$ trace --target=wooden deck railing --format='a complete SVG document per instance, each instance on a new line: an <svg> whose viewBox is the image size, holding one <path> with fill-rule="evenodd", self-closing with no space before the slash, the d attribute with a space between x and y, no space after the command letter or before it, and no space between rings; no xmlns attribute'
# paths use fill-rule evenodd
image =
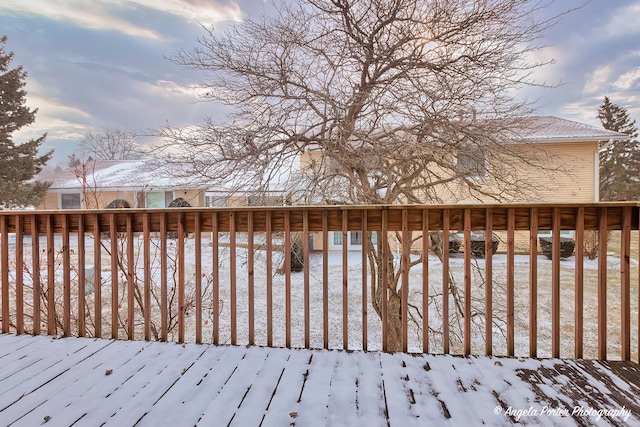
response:
<svg viewBox="0 0 640 427"><path fill-rule="evenodd" d="M637 360L639 351L640 321L638 317L638 240L639 204L633 203L571 205L555 204L412 206L328 206L256 208L199 208L0 212L1 292L2 332L166 340L314 348L380 349L389 352L390 324L379 319L401 319L401 351L541 357L539 356ZM483 259L473 258L470 249L459 255L440 250L440 257L420 255L430 253L430 239L415 239L422 234L460 232L463 247L470 247L472 230L501 236L501 253L492 256L489 244ZM348 232L376 233L380 259L393 255L394 263L377 263L366 255L371 241L364 237L361 252L350 251ZM576 242L575 257L560 259L560 234L571 229ZM550 262L538 252L538 231L552 230L553 250ZM399 287L376 294L370 272L377 268L382 281L397 279ZM585 236L597 232L597 262L584 258ZM303 272L291 272L291 256L300 242ZM392 312L390 294L397 291L400 298L399 313ZM379 301L380 316L372 308L372 301ZM331 242L337 243L338 252L329 248Z"/></svg>

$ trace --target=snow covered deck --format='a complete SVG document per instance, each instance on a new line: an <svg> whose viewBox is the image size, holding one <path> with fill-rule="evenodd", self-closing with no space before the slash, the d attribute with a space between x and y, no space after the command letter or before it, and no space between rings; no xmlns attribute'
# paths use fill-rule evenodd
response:
<svg viewBox="0 0 640 427"><path fill-rule="evenodd" d="M57 426L82 425L219 426L354 425L373 426L456 425L509 425L516 422L538 425L632 425L640 423L640 367L637 363L579 360L498 358L485 356L413 355L401 353L358 352L227 346L73 338L1 334L0 339L0 424L32 426L42 424Z"/></svg>

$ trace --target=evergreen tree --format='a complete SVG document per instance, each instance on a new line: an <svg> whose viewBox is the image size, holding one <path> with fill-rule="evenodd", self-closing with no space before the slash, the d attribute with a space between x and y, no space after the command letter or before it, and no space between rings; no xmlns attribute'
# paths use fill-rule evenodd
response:
<svg viewBox="0 0 640 427"><path fill-rule="evenodd" d="M24 89L27 74L21 66L11 69L9 67L13 59L13 52L6 53L4 49L7 37L0 37L0 208L12 208L39 204L50 184L33 180L51 157L52 151L40 156L38 149L45 139L46 134L38 138L19 144L15 144L12 137L12 133L34 122L37 109L30 109L25 104L26 93Z"/></svg>
<svg viewBox="0 0 640 427"><path fill-rule="evenodd" d="M640 200L640 147L637 140L638 134L635 120L631 120L627 110L611 102L607 96L598 111L598 117L605 129L629 135L629 139L606 144L600 155L600 199L605 201L620 200Z"/></svg>

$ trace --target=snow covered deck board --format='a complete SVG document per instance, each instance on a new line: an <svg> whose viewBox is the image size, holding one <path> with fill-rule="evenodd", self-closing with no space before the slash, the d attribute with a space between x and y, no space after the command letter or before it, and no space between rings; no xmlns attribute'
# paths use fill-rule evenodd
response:
<svg viewBox="0 0 640 427"><path fill-rule="evenodd" d="M516 422L539 425L628 425L640 422L640 367L632 362L609 362L550 359L546 360L432 355L391 354L318 350L292 350L277 348L220 346L133 341L21 336L2 334L0 338L0 424L33 426L45 423L57 426L80 425L236 425L240 426L325 425L407 426L432 424L465 425L509 425ZM628 411L599 419L596 412L624 409ZM573 413L575 407L583 409L581 414L561 416L563 412ZM556 413L542 413L551 409Z"/></svg>

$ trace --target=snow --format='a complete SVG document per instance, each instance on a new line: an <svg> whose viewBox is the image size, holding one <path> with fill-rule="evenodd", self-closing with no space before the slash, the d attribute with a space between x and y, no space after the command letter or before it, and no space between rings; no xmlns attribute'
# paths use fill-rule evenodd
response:
<svg viewBox="0 0 640 427"><path fill-rule="evenodd" d="M256 250L254 263L255 279L255 327L256 345L267 345L266 276L271 275L273 283L273 342L275 346L285 347L285 296L286 276L266 271L265 250ZM516 255L514 259L515 271L515 356L529 355L529 282L529 255ZM362 259L360 251L349 251L346 269L348 281L348 349L363 350L362 327ZM343 348L343 273L341 251L330 251L328 258L328 276L329 348ZM561 260L561 357L574 357L574 279L575 257ZM540 255L538 261L538 357L551 357L551 261ZM321 253L313 252L309 261L310 319L310 347L323 348L323 262ZM597 357L597 261L584 259L585 274L584 309L585 357ZM494 288L494 355L506 355L504 287L507 259L506 254L496 254L493 258ZM442 353L441 317L442 263L432 254L429 258L429 324L436 333L430 333L430 352ZM238 344L248 344L248 294L247 271L248 255L246 249L238 247L236 262L236 304ZM609 315L608 326L609 357L619 357L619 272L621 259L609 255L607 262L610 275L608 302ZM221 234L219 274L221 312L219 323L221 343L229 344L231 335L231 296L229 247L223 247ZM472 318L472 354L484 354L484 289L482 285L484 259L476 259L474 263L472 284L473 310L481 314ZM304 274L294 272L291 276L291 305L292 347L304 347ZM111 281L110 262L107 251L102 250L102 291L103 307L102 328L106 338L110 337L111 301ZM381 323L371 304L371 288L367 286L367 350L381 350ZM195 242L191 237L185 244L187 262L185 276L187 301L191 301L194 295ZM203 280L206 292L203 298L203 342L211 342L214 322L211 314L212 288ZM422 270L420 263L411 269L409 277L410 303L421 307L422 295ZM202 239L202 273L210 276L212 269L212 250L207 237ZM421 331L415 323L409 322L409 352L421 352ZM450 270L461 286L464 259L460 253L450 256ZM186 341L195 342L195 311L191 308L186 315ZM461 341L459 323L452 320L452 354L462 353ZM635 285L632 291L631 329L637 328L637 291ZM126 278L122 277L120 290L123 303L119 313L126 319ZM93 263L93 241L88 237L85 243L87 268ZM155 253L152 257L153 286L158 286L159 260ZM71 236L72 265L77 265L77 236ZM142 338L141 315L136 307L136 337ZM28 235L24 242L26 260L31 256L31 241ZM41 283L46 283L46 260L42 254L41 264L42 274ZM157 301L152 300L152 316L158 321L159 309ZM60 251L61 241L57 236L55 243L57 261L61 262ZM632 339L632 358L637 358L637 337ZM72 269L72 290L77 288L77 271ZM137 275L143 277L142 259L138 256ZM280 254L274 252L274 269L281 265ZM634 261L630 277L638 278L637 265ZM63 283L62 269L58 267L56 282ZM169 240L170 256L176 249L175 240ZM29 287L32 279L25 274L24 283ZM143 246L137 239L134 244L137 251ZM25 289L25 298L31 298L31 289ZM175 330L168 339L177 340L177 334ZM46 248L46 239L42 237L40 247ZM77 300L71 303L72 310L77 310ZM451 306L450 313L455 313L455 307ZM152 249L158 243L154 239Z"/></svg>
<svg viewBox="0 0 640 427"><path fill-rule="evenodd" d="M635 400L640 387L610 372L597 362L438 355L385 354L376 352L313 350L106 340L99 339L20 336L2 334L0 339L0 422L4 425L29 426L41 424L47 419L51 426L90 425L190 426L195 425L271 426L294 425L306 426L329 425L398 426L447 425L510 425L517 420L538 425L600 424L595 411L640 409ZM630 425L640 421L638 413L621 412L609 420ZM592 415L560 416L575 406ZM637 365L628 365L638 375ZM555 373L547 378L544 371Z"/></svg>

